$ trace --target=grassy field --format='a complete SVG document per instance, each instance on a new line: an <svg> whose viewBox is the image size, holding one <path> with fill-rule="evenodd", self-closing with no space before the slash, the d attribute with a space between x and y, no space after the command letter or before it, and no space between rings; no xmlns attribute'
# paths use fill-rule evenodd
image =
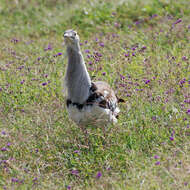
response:
<svg viewBox="0 0 190 190"><path fill-rule="evenodd" d="M17 189L21 190L30 189L47 189L56 190L60 189L115 190L175 190L190 189L190 42L190 3L186 0L149 0L119 1L109 0L105 1L85 0L0 0L0 130L0 189ZM121 105L121 112L118 124L108 126L105 138L101 128L88 127L90 147L86 147L84 135L80 129L69 119L66 111L64 94L62 85L67 59L63 42L63 31L72 28L77 30L81 39L81 48L85 58L88 69L93 80L105 80L114 88L118 96L123 98L126 102Z"/></svg>

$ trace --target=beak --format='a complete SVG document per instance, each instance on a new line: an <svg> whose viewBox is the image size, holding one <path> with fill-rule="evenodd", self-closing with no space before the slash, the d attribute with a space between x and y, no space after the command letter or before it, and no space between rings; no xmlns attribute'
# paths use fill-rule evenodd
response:
<svg viewBox="0 0 190 190"><path fill-rule="evenodd" d="M68 33L64 33L63 37L64 35L64 38L68 38L69 36L69 34Z"/></svg>
<svg viewBox="0 0 190 190"><path fill-rule="evenodd" d="M68 33L64 33L63 38L64 36L64 40L66 44L70 43L70 37Z"/></svg>

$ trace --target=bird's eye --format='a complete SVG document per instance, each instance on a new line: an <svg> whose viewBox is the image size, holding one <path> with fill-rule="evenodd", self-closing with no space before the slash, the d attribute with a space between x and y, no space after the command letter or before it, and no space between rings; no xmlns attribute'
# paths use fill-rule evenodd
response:
<svg viewBox="0 0 190 190"><path fill-rule="evenodd" d="M74 36L76 36L76 32L74 32Z"/></svg>

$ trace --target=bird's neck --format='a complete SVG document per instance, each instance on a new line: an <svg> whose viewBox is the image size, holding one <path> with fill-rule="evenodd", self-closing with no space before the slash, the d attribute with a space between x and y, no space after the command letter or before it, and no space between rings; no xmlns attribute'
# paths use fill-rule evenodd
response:
<svg viewBox="0 0 190 190"><path fill-rule="evenodd" d="M68 58L68 65L66 73L66 81L68 92L68 99L69 99L73 102L79 103L81 104L85 102L88 99L89 95L89 90L91 86L91 82L90 77L87 71L82 54L79 47L78 49L67 48Z"/></svg>

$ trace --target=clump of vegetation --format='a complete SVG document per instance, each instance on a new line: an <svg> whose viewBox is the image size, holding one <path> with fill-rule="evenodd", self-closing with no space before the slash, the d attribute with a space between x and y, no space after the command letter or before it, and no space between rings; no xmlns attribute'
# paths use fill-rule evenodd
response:
<svg viewBox="0 0 190 190"><path fill-rule="evenodd" d="M0 187L6 189L163 189L189 189L190 185L189 180L190 156L189 143L190 127L189 123L190 111L190 74L189 39L190 25L189 4L186 0L176 1L137 1L122 3L116 3L116 1L79 1L65 1L64 4L61 0L49 1L18 1L2 1L0 8L0 30L1 34L0 61ZM80 129L68 119L63 93L62 82L67 61L62 36L63 32L71 27L77 30L81 37L81 46L90 75L96 80L105 80L113 87L119 96L125 99L126 103L121 106L121 116L116 126L110 125L107 129L107 136L104 137L101 127L96 129L88 127L90 147L86 146L84 135Z"/></svg>

